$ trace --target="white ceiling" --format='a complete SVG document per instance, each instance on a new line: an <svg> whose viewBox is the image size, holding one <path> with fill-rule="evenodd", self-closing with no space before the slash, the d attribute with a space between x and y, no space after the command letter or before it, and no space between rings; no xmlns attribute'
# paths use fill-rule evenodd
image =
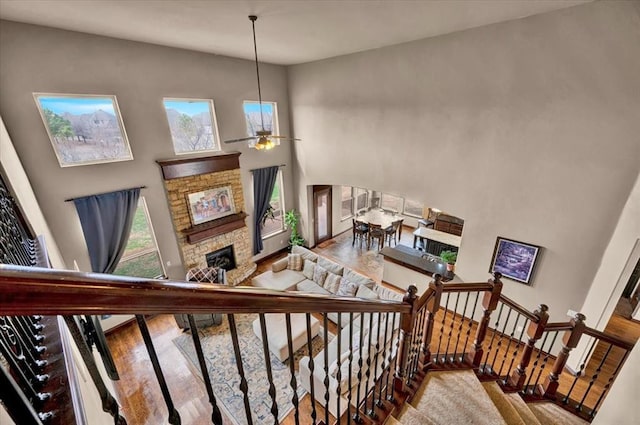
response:
<svg viewBox="0 0 640 425"><path fill-rule="evenodd" d="M257 15L256 27L259 61L288 65L307 62L439 35L569 7L591 0L352 0L213 0L206 1L176 0L0 0L0 18L107 36L249 59L254 57L249 13Z"/></svg>

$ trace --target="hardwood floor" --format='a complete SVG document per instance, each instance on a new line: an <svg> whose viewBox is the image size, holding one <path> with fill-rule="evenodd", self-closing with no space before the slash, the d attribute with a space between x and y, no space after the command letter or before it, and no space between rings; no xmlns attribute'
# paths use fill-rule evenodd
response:
<svg viewBox="0 0 640 425"><path fill-rule="evenodd" d="M131 323L110 334L107 338L121 377L114 385L123 413L130 425L154 425L167 422L168 411L136 323ZM211 423L211 409L203 382L194 367L178 349L172 340L182 333L172 315L159 315L146 319L175 407L179 411L183 425ZM351 245L350 230L317 247L313 250L367 275L380 283L382 276L382 258L377 252ZM445 342L450 334L453 341L463 342L468 332L472 341L475 331L475 323L464 321L450 313L442 326L443 314L442 309L436 318L437 325L434 330L434 338L443 337ZM640 336L640 324L630 331L627 321L617 320L614 315L606 331L634 341ZM580 393L589 386L591 378L604 352L600 346L595 349L585 374L577 383L574 393ZM261 273L269 269L275 260L285 257L287 253L280 253L259 263L256 273ZM300 418L310 418L311 409L310 396L306 394L300 403ZM498 346L496 357L510 359L515 345L511 345L507 353L506 344ZM404 228L400 243L411 246L414 241L410 228ZM611 354L600 370L604 377L615 366ZM573 380L572 376L565 372L561 381L560 391L565 392ZM592 390L595 395L607 381L595 383ZM282 423L288 425L295 424L292 412ZM325 417L322 408L318 405L318 418ZM593 394L586 402L594 403ZM229 419L224 418L225 425L232 423ZM432 347L434 351L438 343L434 340ZM328 329L335 333L336 329L334 325ZM456 345L456 350L462 351L462 347ZM308 419L303 419L301 423L308 423Z"/></svg>

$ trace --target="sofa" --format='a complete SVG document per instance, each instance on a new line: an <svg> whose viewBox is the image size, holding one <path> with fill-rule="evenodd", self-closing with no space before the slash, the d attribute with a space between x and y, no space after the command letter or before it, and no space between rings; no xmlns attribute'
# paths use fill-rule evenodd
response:
<svg viewBox="0 0 640 425"><path fill-rule="evenodd" d="M370 386L383 371L382 351L384 346L386 360L395 352L400 320L398 315L393 326L393 316L388 316L384 313L353 313L353 330L351 336L349 331L350 313L343 313L338 324L338 313L328 313L327 318L341 327L340 336L340 353L338 353L338 338L334 337L323 350L313 358L314 371L311 375L309 356L304 356L299 363L300 384L309 392L313 381L315 398L323 407L325 403L324 368L325 349L327 353L329 368L329 410L336 418L346 411L348 403L349 354L350 338L353 349L352 371L352 406L357 402L357 379L360 338L362 334L362 343L363 376L360 388L362 399L364 396L368 354L370 344L372 351L369 382ZM374 280L300 246L294 246L291 253L286 257L273 263L271 269L253 278L252 286L285 291L294 291L327 295L399 301L403 300L403 294L378 285ZM338 385L337 372L339 359L341 365L340 396L338 396ZM379 348L376 355L375 345L378 341ZM338 397L340 400L340 412L338 412Z"/></svg>

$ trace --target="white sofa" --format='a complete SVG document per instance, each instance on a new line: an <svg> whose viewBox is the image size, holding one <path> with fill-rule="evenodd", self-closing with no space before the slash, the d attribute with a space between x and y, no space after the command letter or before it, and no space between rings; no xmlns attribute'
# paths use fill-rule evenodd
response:
<svg viewBox="0 0 640 425"><path fill-rule="evenodd" d="M306 270L290 270L288 257L274 262L271 270L252 278L252 286L287 291L296 291L343 296L335 284L337 279L340 283L343 279L355 284L355 294L350 295L361 298L401 301L404 295L377 284L370 278L332 261L303 247L294 246L291 253L301 255L303 263L311 262L334 275L328 282L318 283L309 272L309 266ZM329 412L337 418L346 411L348 405L349 329L350 313L341 313L340 352L338 354L338 337L332 338L328 346L313 358L314 372L312 376L309 366L311 360L307 355L301 359L299 365L300 384L311 393L311 382L314 382L314 397L323 407L325 403L324 371L325 359L325 350L328 357L329 371ZM359 313L353 313L353 346L358 348L361 333L363 337L363 357L362 378L360 386L361 401L365 398L367 362L369 350L369 327L372 320L371 345L371 356L369 384L370 389L375 378L380 376L391 355L395 353L400 322L400 314L396 316L394 328L392 315L374 313L366 313L361 317ZM351 398L353 407L357 402L357 378L359 349L353 349ZM339 356L341 365L340 396L338 397L337 362ZM338 313L328 313L327 318L338 325ZM379 329L379 349L376 354L375 347ZM387 322L389 330L384 340ZM385 350L385 362L382 356L383 346ZM338 399L340 400L340 412L338 412Z"/></svg>

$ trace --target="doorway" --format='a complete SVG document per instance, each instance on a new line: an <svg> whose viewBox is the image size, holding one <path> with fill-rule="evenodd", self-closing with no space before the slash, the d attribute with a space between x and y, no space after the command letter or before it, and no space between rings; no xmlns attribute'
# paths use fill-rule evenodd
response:
<svg viewBox="0 0 640 425"><path fill-rule="evenodd" d="M325 241L332 237L332 187L328 185L313 185L314 219L314 240L316 245Z"/></svg>

